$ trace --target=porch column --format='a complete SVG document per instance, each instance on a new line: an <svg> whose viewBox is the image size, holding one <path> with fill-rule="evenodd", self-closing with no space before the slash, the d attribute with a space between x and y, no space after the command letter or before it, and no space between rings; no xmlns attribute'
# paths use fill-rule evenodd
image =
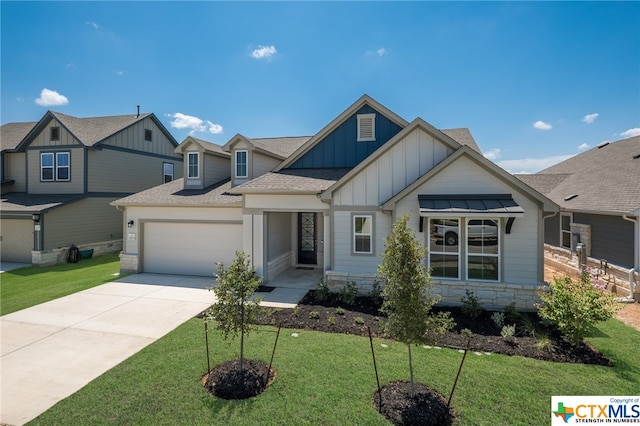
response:
<svg viewBox="0 0 640 426"><path fill-rule="evenodd" d="M331 234L330 211L323 211L323 247L324 271L331 270L331 249L332 245L331 238Z"/></svg>
<svg viewBox="0 0 640 426"><path fill-rule="evenodd" d="M265 252L264 247L264 234L265 230L264 221L265 215L261 212L256 213L254 212L249 213L245 212L243 215L243 251L249 255L250 255L252 264L257 274L262 277L268 278L264 276L265 271L264 266L264 256Z"/></svg>

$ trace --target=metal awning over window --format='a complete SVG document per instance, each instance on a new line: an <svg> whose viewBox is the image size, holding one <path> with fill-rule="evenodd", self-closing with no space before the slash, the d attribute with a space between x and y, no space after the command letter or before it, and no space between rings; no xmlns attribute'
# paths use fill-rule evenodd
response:
<svg viewBox="0 0 640 426"><path fill-rule="evenodd" d="M469 195L447 194L443 195L418 195L420 211L420 216L459 217L484 217L488 216L495 217L522 217L524 214L524 209L514 201L510 194L473 194Z"/></svg>

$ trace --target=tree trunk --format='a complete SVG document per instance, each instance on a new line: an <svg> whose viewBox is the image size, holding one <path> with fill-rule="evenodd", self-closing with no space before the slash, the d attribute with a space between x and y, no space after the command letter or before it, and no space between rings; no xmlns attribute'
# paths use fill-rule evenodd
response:
<svg viewBox="0 0 640 426"><path fill-rule="evenodd" d="M414 377L412 361L411 345L409 344L407 345L408 349L409 360L410 378L410 396L413 398L415 395L415 390Z"/></svg>
<svg viewBox="0 0 640 426"><path fill-rule="evenodd" d="M245 307L243 303L241 310L241 319L242 323L241 329L240 350L240 369L241 373L243 372L244 350L244 331L245 311Z"/></svg>

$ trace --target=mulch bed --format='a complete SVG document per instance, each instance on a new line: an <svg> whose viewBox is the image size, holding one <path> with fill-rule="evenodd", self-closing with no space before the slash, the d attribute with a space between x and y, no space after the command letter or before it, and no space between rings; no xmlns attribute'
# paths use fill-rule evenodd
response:
<svg viewBox="0 0 640 426"><path fill-rule="evenodd" d="M395 425L447 426L452 424L455 416L452 408L448 407L445 399L435 391L422 384L416 383L413 396L411 396L411 386L409 382L401 381L388 384L381 389L380 393L376 392L373 399L374 406L385 418Z"/></svg>
<svg viewBox="0 0 640 426"><path fill-rule="evenodd" d="M472 319L462 313L461 308L449 307L434 307L433 312L450 312L456 324L455 328L439 337L435 345L459 349L466 348L468 339L459 332L466 328L473 333L470 344L470 351L495 353L528 357L546 361L589 364L611 366L611 362L594 348L584 343L573 347L553 328L543 326L535 313L523 313L526 317L548 336L548 346L540 348L537 340L524 330L520 323L516 329L516 334L510 339L504 339L491 318L492 312L484 311L476 318ZM328 299L320 303L315 300L315 291L311 289L296 308L292 309L267 308L267 313L261 317L259 323L289 328L368 336L369 328L373 337L385 337L381 328L381 321L385 319L379 312L380 303L369 297L357 297L354 305L348 305L339 301L337 295L331 293Z"/></svg>
<svg viewBox="0 0 640 426"><path fill-rule="evenodd" d="M215 396L224 399L230 400L251 398L260 394L272 383L275 378L275 372L272 368L269 372L269 366L260 361L251 359L245 359L243 365L243 371L240 370L240 363L239 359L234 359L223 363L213 368L203 379L205 388Z"/></svg>

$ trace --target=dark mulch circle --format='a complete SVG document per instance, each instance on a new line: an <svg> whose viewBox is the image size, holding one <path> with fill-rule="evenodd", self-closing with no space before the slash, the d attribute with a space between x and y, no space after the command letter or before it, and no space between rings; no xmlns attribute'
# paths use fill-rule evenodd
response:
<svg viewBox="0 0 640 426"><path fill-rule="evenodd" d="M270 371L268 365L260 361L251 359L245 359L243 365L243 371L240 371L240 362L238 358L234 360L227 361L213 368L206 377L204 385L207 390L217 397L224 399L246 399L259 395L272 383L275 378L275 371L272 367Z"/></svg>
<svg viewBox="0 0 640 426"><path fill-rule="evenodd" d="M452 424L455 418L454 410L447 406L446 400L437 392L422 384L415 383L415 395L411 397L411 382L401 381L387 384L380 391L374 394L373 403L376 409L389 421L395 425L447 426ZM380 396L383 398L380 405Z"/></svg>

